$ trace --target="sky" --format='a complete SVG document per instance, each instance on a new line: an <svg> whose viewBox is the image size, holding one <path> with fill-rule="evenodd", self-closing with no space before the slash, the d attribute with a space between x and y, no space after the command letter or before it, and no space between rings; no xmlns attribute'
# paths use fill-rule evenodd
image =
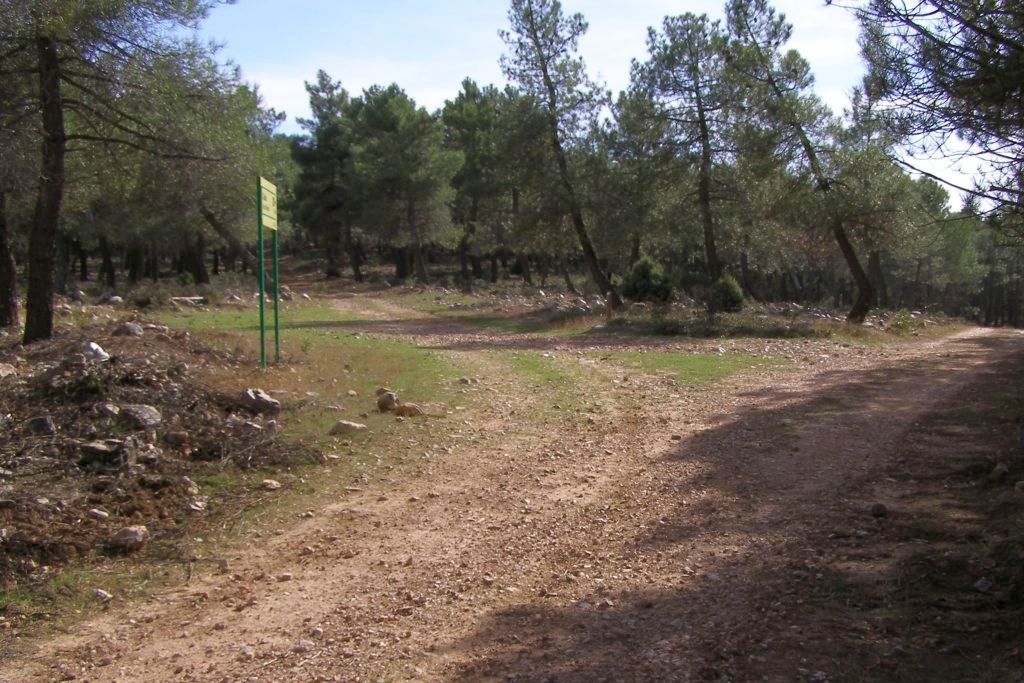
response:
<svg viewBox="0 0 1024 683"><path fill-rule="evenodd" d="M238 0L237 4L216 7L202 28L202 35L224 45L221 55L241 66L244 79L258 85L266 104L289 114L281 132L300 132L295 118L309 115L305 85L321 68L355 95L371 85L396 83L420 105L432 111L455 97L467 75L481 84L505 84L498 61L506 49L497 32L508 27L508 2L501 0L293 0ZM590 75L616 93L627 88L631 59L645 59L647 28L660 25L665 16L691 12L721 19L724 0L563 0L563 11L583 13L590 27L579 45ZM818 95L839 114L864 73L857 44L858 26L849 11L825 5L824 0L775 0L774 6L795 26L790 46L800 51L813 67Z"/></svg>

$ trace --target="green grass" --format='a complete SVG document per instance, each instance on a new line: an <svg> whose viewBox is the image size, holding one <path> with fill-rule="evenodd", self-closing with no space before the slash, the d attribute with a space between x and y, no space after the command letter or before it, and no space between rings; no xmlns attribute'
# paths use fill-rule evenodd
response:
<svg viewBox="0 0 1024 683"><path fill-rule="evenodd" d="M703 385L723 378L736 372L758 366L774 365L774 363L755 356L737 355L694 355L666 352L651 352L624 351L611 354L612 358L624 365L654 374L669 373L680 383L691 386Z"/></svg>

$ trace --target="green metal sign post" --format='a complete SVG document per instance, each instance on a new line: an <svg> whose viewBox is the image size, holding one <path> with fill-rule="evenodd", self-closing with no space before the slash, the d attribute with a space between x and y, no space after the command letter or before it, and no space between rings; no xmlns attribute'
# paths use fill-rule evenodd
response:
<svg viewBox="0 0 1024 683"><path fill-rule="evenodd" d="M266 294L264 244L264 230L271 231L274 325L275 347L275 362L280 362L279 290L277 198L276 186L260 176L257 183L258 221L257 232L258 250L259 316L260 338L260 366L266 368L265 329L265 300Z"/></svg>

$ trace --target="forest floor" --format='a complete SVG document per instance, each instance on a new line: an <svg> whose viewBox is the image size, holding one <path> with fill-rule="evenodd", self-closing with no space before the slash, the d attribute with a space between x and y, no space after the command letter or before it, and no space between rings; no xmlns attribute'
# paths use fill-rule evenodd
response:
<svg viewBox="0 0 1024 683"><path fill-rule="evenodd" d="M659 681L1024 681L1024 483L1024 455L1017 431L1024 394L1024 333L971 328L948 335L864 343L830 339L741 338L694 340L525 327L522 320L440 295L320 292L313 303L292 306L283 366L262 372L229 360L252 354L252 312L189 311L160 320L222 348L203 372L211 392L259 384L285 402L281 429L303 453L318 448L322 461L250 475L243 488L272 475L284 483L283 499L270 513L211 511L216 524L190 545L187 580L165 582L132 599L115 598L62 626L6 639L0 681ZM427 415L401 420L373 413L375 385L386 385L427 408ZM367 423L369 430L347 439L322 436L338 416Z"/></svg>

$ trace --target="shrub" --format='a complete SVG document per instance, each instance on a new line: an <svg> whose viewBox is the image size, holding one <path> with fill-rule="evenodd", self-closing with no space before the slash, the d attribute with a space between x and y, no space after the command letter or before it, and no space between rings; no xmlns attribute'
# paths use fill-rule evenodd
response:
<svg viewBox="0 0 1024 683"><path fill-rule="evenodd" d="M739 284L733 276L727 273L721 276L712 286L710 296L711 309L715 311L737 312L743 309L744 301L743 293Z"/></svg>
<svg viewBox="0 0 1024 683"><path fill-rule="evenodd" d="M635 263L624 278L622 291L625 296L636 301L667 302L672 298L672 286L660 265L645 256Z"/></svg>

